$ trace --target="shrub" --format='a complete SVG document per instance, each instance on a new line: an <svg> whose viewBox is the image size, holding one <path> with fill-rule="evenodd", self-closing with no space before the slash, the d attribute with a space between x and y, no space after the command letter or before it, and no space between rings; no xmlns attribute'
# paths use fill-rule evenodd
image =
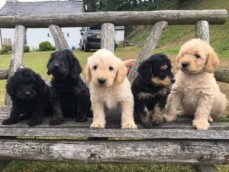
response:
<svg viewBox="0 0 229 172"><path fill-rule="evenodd" d="M42 51L46 51L55 50L55 49L51 44L49 41L43 41L45 42L41 42L39 45L39 50Z"/></svg>
<svg viewBox="0 0 229 172"><path fill-rule="evenodd" d="M29 52L30 51L30 47L27 45L25 45L24 48L24 52Z"/></svg>
<svg viewBox="0 0 229 172"><path fill-rule="evenodd" d="M12 51L12 46L10 45L3 45L1 51L0 49L0 54L6 54Z"/></svg>

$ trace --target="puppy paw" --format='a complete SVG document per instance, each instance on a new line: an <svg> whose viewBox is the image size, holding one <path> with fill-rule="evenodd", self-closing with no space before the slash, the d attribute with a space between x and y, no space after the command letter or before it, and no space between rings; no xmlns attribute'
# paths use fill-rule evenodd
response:
<svg viewBox="0 0 229 172"><path fill-rule="evenodd" d="M90 126L90 128L105 128L105 123L99 122L93 122Z"/></svg>
<svg viewBox="0 0 229 172"><path fill-rule="evenodd" d="M38 125L42 123L42 120L30 120L28 123L29 126L33 126Z"/></svg>
<svg viewBox="0 0 229 172"><path fill-rule="evenodd" d="M137 125L133 122L125 122L127 123L122 123L122 129L136 129L137 127Z"/></svg>
<svg viewBox="0 0 229 172"><path fill-rule="evenodd" d="M164 122L164 117L162 115L160 116L153 117L152 122L157 125L162 125Z"/></svg>
<svg viewBox="0 0 229 172"><path fill-rule="evenodd" d="M208 122L211 122L209 123L213 122L213 118L209 115Z"/></svg>
<svg viewBox="0 0 229 172"><path fill-rule="evenodd" d="M207 130L210 126L209 122L206 120L194 119L192 123L194 127L198 129L199 130Z"/></svg>
<svg viewBox="0 0 229 172"><path fill-rule="evenodd" d="M9 125L17 123L17 122L12 121L10 118L8 119L6 119L2 121L2 125Z"/></svg>
<svg viewBox="0 0 229 172"><path fill-rule="evenodd" d="M63 123L64 119L61 117L56 118L52 119L49 121L49 125L58 125Z"/></svg>
<svg viewBox="0 0 229 172"><path fill-rule="evenodd" d="M77 116L75 120L77 122L83 122L87 121L87 115L80 115L82 116Z"/></svg>
<svg viewBox="0 0 229 172"><path fill-rule="evenodd" d="M175 120L176 116L168 114L169 115L164 115L164 120L167 122L171 122Z"/></svg>

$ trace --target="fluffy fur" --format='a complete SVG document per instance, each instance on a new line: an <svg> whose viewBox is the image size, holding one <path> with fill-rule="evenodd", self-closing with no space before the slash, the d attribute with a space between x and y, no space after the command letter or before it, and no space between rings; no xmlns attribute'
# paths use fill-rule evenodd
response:
<svg viewBox="0 0 229 172"><path fill-rule="evenodd" d="M5 125L14 124L24 119L29 119L28 125L31 126L37 125L42 123L43 118L48 111L48 107L50 106L50 89L41 78L40 76L30 69L26 68L22 68L24 69L18 69L15 73L9 80L7 83L6 88L7 92L10 96L12 100L12 107L10 115L11 116L7 119L3 120L2 124Z"/></svg>
<svg viewBox="0 0 229 172"><path fill-rule="evenodd" d="M163 123L163 111L165 107L167 97L170 91L171 86L174 81L174 76L171 71L172 65L171 67L171 62L166 55L162 54L155 54L150 57L146 60L142 62L138 69L138 74L134 81L132 86L132 90L134 97L134 113L137 121L140 121L145 127L150 128L155 124L158 125Z"/></svg>
<svg viewBox="0 0 229 172"><path fill-rule="evenodd" d="M79 62L71 51L66 49L67 50L60 50L52 53L47 65L48 70L48 74L52 74L53 77L51 83L52 92L53 92L54 105L56 113L52 120L50 124L55 125L62 123L64 117L68 117L75 118L76 121L79 122L87 121L87 116L90 116L90 98L89 91L86 85L80 77L81 69Z"/></svg>
<svg viewBox="0 0 229 172"><path fill-rule="evenodd" d="M134 102L130 84L126 76L127 74L127 69L124 63L111 52L105 49L100 49L87 59L88 61L85 69L86 71L85 78L89 85L90 90L92 107L93 111L93 122L90 127L93 128L105 128L105 122L106 124L104 108L105 110L105 106L110 109L117 107L120 103L122 109L121 126L123 128L137 128L133 118L133 108Z"/></svg>
<svg viewBox="0 0 229 172"><path fill-rule="evenodd" d="M209 122L213 121L212 117L216 117L222 115L226 108L228 102L225 95L221 92L219 87L214 77L214 72L217 67L219 63L218 57L211 46L206 42L200 39L193 39L183 44L176 59L176 66L179 71L176 75L176 81L172 87L171 93L168 98L167 113L165 117L166 121L170 122L174 120L177 115L179 109L179 114L185 114L194 115L194 119L192 122L193 126L200 130L207 130L210 126Z"/></svg>

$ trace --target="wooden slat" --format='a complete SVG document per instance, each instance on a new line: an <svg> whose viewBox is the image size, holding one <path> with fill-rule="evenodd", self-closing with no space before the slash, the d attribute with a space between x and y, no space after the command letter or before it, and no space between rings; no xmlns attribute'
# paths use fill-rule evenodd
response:
<svg viewBox="0 0 229 172"><path fill-rule="evenodd" d="M78 13L76 14L72 13L45 14L27 15L5 16L0 16L0 27L5 27L7 28L14 27L19 24L28 27L34 27L36 28L47 27L52 24L57 25L61 27L78 27L87 26L100 25L104 23L112 23L117 26L130 25L151 25L156 23L160 21L167 21L171 25L195 24L197 22L201 20L205 20L212 24L224 24L227 19L227 11L223 9L224 10L173 10L151 11L130 11L108 12L98 12Z"/></svg>
<svg viewBox="0 0 229 172"><path fill-rule="evenodd" d="M209 28L209 24L208 21L201 20L203 21L198 21L196 24L196 37L199 38L200 38L208 42L209 44L210 40Z"/></svg>
<svg viewBox="0 0 229 172"><path fill-rule="evenodd" d="M111 51L112 52L114 52L115 34L115 29L114 24L110 23L103 23L101 27L101 48L104 48Z"/></svg>
<svg viewBox="0 0 229 172"><path fill-rule="evenodd" d="M50 25L49 28L51 32L54 39L56 48L60 50L61 49L69 49L69 47L67 42L60 27L56 25Z"/></svg>
<svg viewBox="0 0 229 172"><path fill-rule="evenodd" d="M229 164L228 155L229 149L228 142L224 141L190 141L180 140L167 142L167 140L141 141L90 141L52 141L42 140L38 141L28 140L4 140L3 138L0 142L0 158L9 159L35 160L52 161L87 163L163 163L178 163L201 164Z"/></svg>
<svg viewBox="0 0 229 172"><path fill-rule="evenodd" d="M4 70L0 70L0 80L7 79L8 74L8 70L6 69Z"/></svg>
<svg viewBox="0 0 229 172"><path fill-rule="evenodd" d="M218 70L215 72L215 77L217 81L219 81L229 83L229 69L227 68L223 68Z"/></svg>
<svg viewBox="0 0 229 172"><path fill-rule="evenodd" d="M155 49L158 42L159 41L162 34L166 27L167 27L168 23L165 21L160 21L153 26L149 35L145 41L143 46L138 56L137 60L131 70L130 74L128 76L130 83L132 84L134 80L137 75L137 71L138 67L142 61L146 60L148 58L152 55L154 49Z"/></svg>
<svg viewBox="0 0 229 172"><path fill-rule="evenodd" d="M19 25L18 24L15 28L14 43L13 41L12 51L11 60L9 69L8 74L8 78L12 76L20 66L22 63L23 59L24 47L26 31L25 26ZM7 95L6 94L5 103L6 105L11 104L11 100L9 96Z"/></svg>

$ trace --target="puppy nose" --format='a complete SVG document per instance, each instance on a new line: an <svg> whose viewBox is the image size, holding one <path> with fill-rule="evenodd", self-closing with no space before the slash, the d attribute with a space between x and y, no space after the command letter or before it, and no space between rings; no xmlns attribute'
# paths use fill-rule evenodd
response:
<svg viewBox="0 0 229 172"><path fill-rule="evenodd" d="M54 67L59 67L59 65L60 64L56 63L55 62Z"/></svg>
<svg viewBox="0 0 229 172"><path fill-rule="evenodd" d="M25 93L26 95L30 95L31 94L30 91L26 91Z"/></svg>
<svg viewBox="0 0 229 172"><path fill-rule="evenodd" d="M103 78L99 78L98 81L100 85L103 85L106 81L107 80Z"/></svg>
<svg viewBox="0 0 229 172"><path fill-rule="evenodd" d="M184 62L183 64L182 62L182 68L187 68L189 64L188 62Z"/></svg>
<svg viewBox="0 0 229 172"><path fill-rule="evenodd" d="M174 77L173 79L172 77L171 82L174 83L175 81Z"/></svg>

